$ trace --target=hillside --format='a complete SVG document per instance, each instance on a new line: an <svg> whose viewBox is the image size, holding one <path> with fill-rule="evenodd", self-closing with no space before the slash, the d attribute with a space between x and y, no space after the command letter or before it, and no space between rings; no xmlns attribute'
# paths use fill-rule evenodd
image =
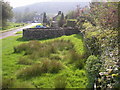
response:
<svg viewBox="0 0 120 90"><path fill-rule="evenodd" d="M89 3L87 2L39 2L41 3L37 3L30 5L20 7L14 8L13 9L14 12L20 12L31 11L35 11L39 13L45 12L51 14L55 14L59 11L61 11L65 13L67 13L67 12L75 9L76 7L76 5L81 5L79 6L83 7L87 5L89 5Z"/></svg>

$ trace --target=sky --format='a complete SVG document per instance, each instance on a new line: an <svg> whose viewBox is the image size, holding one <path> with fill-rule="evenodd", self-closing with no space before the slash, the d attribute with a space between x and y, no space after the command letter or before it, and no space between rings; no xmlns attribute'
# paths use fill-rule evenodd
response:
<svg viewBox="0 0 120 90"><path fill-rule="evenodd" d="M10 4L13 8L27 5L33 4L39 2L90 2L92 0L3 0L6 1L10 2Z"/></svg>

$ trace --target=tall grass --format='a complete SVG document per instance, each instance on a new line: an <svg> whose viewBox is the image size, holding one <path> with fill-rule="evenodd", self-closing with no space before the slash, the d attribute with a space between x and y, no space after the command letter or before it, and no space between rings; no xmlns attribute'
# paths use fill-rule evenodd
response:
<svg viewBox="0 0 120 90"><path fill-rule="evenodd" d="M25 43L18 46L14 47L14 53L19 53L24 52L24 55L30 55L27 57L33 60L36 60L42 57L50 57L51 54L53 54L57 53L57 51L69 50L73 48L73 44L71 43L69 42L71 41L59 40L55 40L51 42L41 43L37 41L30 41L29 43Z"/></svg>
<svg viewBox="0 0 120 90"><path fill-rule="evenodd" d="M68 63L72 64L73 63L77 68L82 69L84 66L84 61L85 63L84 56L85 55L81 55L77 53L73 48L71 51L70 49L64 58L64 60L68 60Z"/></svg>
<svg viewBox="0 0 120 90"><path fill-rule="evenodd" d="M56 86L57 90L60 86L58 85L64 86L64 81L62 85L61 83L60 85L59 82L62 83L60 80L60 79L55 78L56 77L62 74L66 76L67 78L67 84L66 88L86 88L86 84L83 83L88 83L87 78L87 77L81 74L83 73L78 71L84 71L84 69L80 70L75 66L75 62L70 64L68 64L67 59L69 62L68 57L67 57L63 61L64 56L68 56L70 55L66 55L70 50L75 49L76 53L83 55L84 51L83 43L80 36L79 38L79 35L74 34L76 35L67 36L63 36L58 38L44 40L40 40L37 45L41 44L40 45L35 51L32 47L29 54L29 49L28 47L32 46L33 43L34 44L36 48L37 47L34 43L34 41L24 41L21 39L21 36L13 36L6 38L2 40L2 49L3 63L2 61L3 67L2 65L3 71L2 75L3 77L3 82L5 81L4 77L6 77L10 78L11 76L17 78L15 79L18 79L12 82L16 85L15 86L11 85L10 87L17 87L15 88L22 87L22 86L28 88L32 86L26 85L32 82L37 88L53 88L55 87L54 83L54 79L58 80L56 81L56 83L58 83ZM59 69L58 68L58 73L56 73L57 70L53 69L52 70L50 69L47 72L41 69L43 60L44 61L49 59L52 63L52 61L59 61L63 67L64 68ZM52 44L54 49L51 51L54 53L48 53L48 56L44 54L43 56L44 49L52 47L51 46ZM35 69L30 70L27 69L35 68L35 64L36 66L37 64L36 69L38 68L40 69L38 75L36 74L35 76L34 71ZM64 44L65 47L62 46L63 44L63 42L68 43L67 46ZM15 46L16 49L14 50L18 50L13 53L13 47ZM75 74L75 71L80 74L80 78L79 76ZM29 78L25 80L27 82L23 83L21 82L24 82L24 78ZM21 44L21 48L24 47L23 49L18 48ZM79 59L78 61L84 60L83 59ZM61 48L63 49L60 49L60 44L61 44ZM31 42L32 44L27 45ZM45 48L43 49L38 49L39 48ZM50 67L49 64L48 62L48 66ZM46 67L47 67L47 65L43 66ZM22 47L23 42L24 44L23 46ZM6 81L4 82L8 82L10 81ZM58 41L59 43L59 44L57 43ZM56 50L55 51L55 52L52 51ZM65 79L61 79L62 80L64 80ZM26 45L26 47L24 46L25 45ZM31 63L32 60L32 65ZM54 65L57 66L59 65ZM75 70L78 69L77 71ZM33 74L31 75L32 72ZM28 51L26 50L28 49ZM29 63L30 61L30 65ZM79 64L78 66L80 66ZM53 43L54 42L56 43ZM77 64L77 61L76 62Z"/></svg>
<svg viewBox="0 0 120 90"><path fill-rule="evenodd" d="M24 81L23 83L23 81L21 82L18 81L14 78L4 78L2 82L2 89L5 90L15 88L19 88L17 89L24 88L35 88L32 84Z"/></svg>
<svg viewBox="0 0 120 90"><path fill-rule="evenodd" d="M29 65L30 65L34 64L33 60L29 59L30 58L23 56L25 57L21 57L18 62L18 64Z"/></svg>
<svg viewBox="0 0 120 90"><path fill-rule="evenodd" d="M64 90L67 84L67 83L66 81L67 77L61 75L61 76L56 77L54 82L55 88L55 90L61 89Z"/></svg>
<svg viewBox="0 0 120 90"><path fill-rule="evenodd" d="M23 77L30 77L39 76L44 73L58 73L59 71L60 70L64 68L61 62L55 60L51 60L53 61L46 59L48 60L44 60L39 64L35 64L30 67L25 68L19 71L17 75L18 75L18 79L20 76L20 78Z"/></svg>

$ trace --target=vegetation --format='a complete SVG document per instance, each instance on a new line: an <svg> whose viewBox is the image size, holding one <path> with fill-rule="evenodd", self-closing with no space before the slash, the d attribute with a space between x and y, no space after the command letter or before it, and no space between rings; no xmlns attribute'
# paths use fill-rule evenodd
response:
<svg viewBox="0 0 120 90"><path fill-rule="evenodd" d="M15 20L16 23L20 23L25 22L25 23L31 21L35 20L34 19L35 14L36 16L36 12L32 11L30 12L29 8L27 8L23 11L25 12L14 12L14 16Z"/></svg>
<svg viewBox="0 0 120 90"><path fill-rule="evenodd" d="M1 16L0 19L1 25L0 23L1 27L0 25L0 30L6 30L17 27L24 26L24 23L14 23L9 21L11 21L13 17L13 13L12 8L9 3L10 2L7 2L3 0L1 1L0 1L2 9L0 10L2 18Z"/></svg>
<svg viewBox="0 0 120 90"><path fill-rule="evenodd" d="M64 14L62 13L59 21L58 22L58 26L61 27L63 26L65 22L64 18Z"/></svg>
<svg viewBox="0 0 120 90"><path fill-rule="evenodd" d="M95 82L96 77L100 76L99 75L99 72L102 65L102 63L98 58L93 55L89 56L86 62L86 70L88 74L89 80L89 82L90 80L89 85L90 83L92 88L94 86L92 84Z"/></svg>
<svg viewBox="0 0 120 90"><path fill-rule="evenodd" d="M24 31L20 31L16 32L16 34L22 34L23 32Z"/></svg>
<svg viewBox="0 0 120 90"><path fill-rule="evenodd" d="M54 88L56 89L61 88L65 89L66 88L94 88L94 84L96 84L96 87L101 89L112 88L120 88L119 83L120 85L120 75L119 77L120 72L118 56L118 39L117 34L118 36L118 10L117 6L120 3L102 2L90 2L90 8L86 7L82 8L78 5L76 10L69 12L66 16L60 11L57 16L52 19L58 21L59 27L74 27L81 30L82 35L76 34L69 36L64 36L57 38L53 39L39 40L35 40L31 41L23 40L20 36L14 37L10 37L3 39L3 48L2 46L3 51L2 55L3 59L3 87L19 87L24 83L25 87L48 88ZM43 23L48 23L46 13L44 13L43 19ZM17 84L12 83L17 81Z"/></svg>
<svg viewBox="0 0 120 90"><path fill-rule="evenodd" d="M90 8L86 7L82 8L79 6L77 6L76 10L72 11L65 16L68 19L77 19L77 21L74 27L76 27L81 30L82 34L83 34L84 40L88 49L90 54L96 56L91 56L87 59L86 64L87 72L90 74L88 76L96 75L93 78L93 79L90 78L89 81L90 83L88 84L94 85L92 84L96 83L97 84L97 88L112 88L116 87L119 88L118 84L120 84L119 79L118 81L119 76L118 75L120 72L118 66L119 68L119 62L115 60L117 60L118 53L117 55L118 45L118 32L119 28L118 23L118 16L119 10L118 8L119 2L91 2L90 4ZM112 74L117 76L113 77L112 77ZM92 63L96 66L94 67L93 65L92 67ZM96 61L99 65L97 66ZM91 70L89 69L87 68L91 68ZM95 58L98 57L99 59ZM92 75L90 75L91 72ZM94 79L96 81L94 82ZM64 26L66 26L65 24ZM97 75L95 74L99 74ZM108 77L109 75L109 79ZM103 83L104 81L104 85Z"/></svg>
<svg viewBox="0 0 120 90"><path fill-rule="evenodd" d="M0 30L6 30L19 27L22 26L26 25L24 24L26 23L17 23L11 22L7 22L6 25L6 27L4 27Z"/></svg>
<svg viewBox="0 0 120 90"><path fill-rule="evenodd" d="M85 72L84 67L85 58L81 57L79 57L80 54L80 56L86 54L84 45L82 41L82 37L79 35L72 35L70 36L63 36L58 38L45 40L35 41L25 41L21 39L20 40L21 36L14 36L6 38L2 40L4 45L2 53L3 59L3 85L5 87L19 87L17 88L21 87L22 84L24 84L24 87L28 87L45 88L84 88L87 86L88 82L87 80L88 80ZM83 60L83 66L80 62L78 66L77 66L76 62ZM66 78L65 81L60 81ZM72 52L75 52L73 56L72 53ZM9 39L9 44L7 44L8 42ZM15 82L16 82L16 84L12 83ZM75 62L74 61L75 58L76 58ZM77 67L80 66L81 68ZM70 59L69 57L70 55ZM77 58L76 57L77 56L78 56ZM8 59L9 57L9 61ZM11 70L12 68L12 72Z"/></svg>
<svg viewBox="0 0 120 90"><path fill-rule="evenodd" d="M2 14L2 18L0 18L0 22L2 22L2 27L5 28L6 26L7 21L13 17L12 7L11 7L9 3L2 0L1 2L0 0L0 2L2 6L2 11L0 10Z"/></svg>

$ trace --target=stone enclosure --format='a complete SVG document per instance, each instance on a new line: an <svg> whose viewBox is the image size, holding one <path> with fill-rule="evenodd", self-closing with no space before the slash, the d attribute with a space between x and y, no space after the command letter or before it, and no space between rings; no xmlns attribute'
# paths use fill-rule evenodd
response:
<svg viewBox="0 0 120 90"><path fill-rule="evenodd" d="M70 28L26 28L28 29L23 29L23 38L28 39L41 39L52 38L59 37L65 35L67 35L78 34L80 31L76 29Z"/></svg>

